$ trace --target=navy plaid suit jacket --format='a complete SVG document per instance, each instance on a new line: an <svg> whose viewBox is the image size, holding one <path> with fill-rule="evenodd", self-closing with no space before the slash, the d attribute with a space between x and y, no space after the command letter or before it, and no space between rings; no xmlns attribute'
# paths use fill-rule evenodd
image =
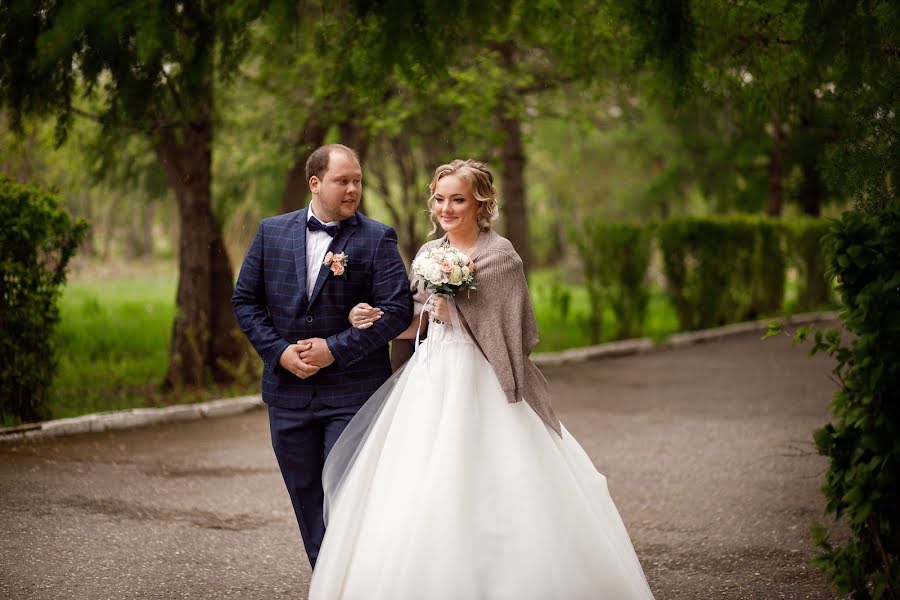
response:
<svg viewBox="0 0 900 600"><path fill-rule="evenodd" d="M358 213L343 222L328 250L348 254L345 277L334 276L328 267L321 268L311 298L307 299L306 236L307 208L263 220L243 262L232 299L235 317L263 361L262 398L267 404L282 408L305 409L315 397L322 406L341 407L361 405L392 374L387 343L409 326L412 318L412 299L406 270L397 248L397 236L393 229ZM311 337L324 337L336 361L306 380L301 379L279 366L279 358L289 344ZM352 307L361 301L383 309L384 315L368 329L360 330L349 326L348 316Z"/></svg>

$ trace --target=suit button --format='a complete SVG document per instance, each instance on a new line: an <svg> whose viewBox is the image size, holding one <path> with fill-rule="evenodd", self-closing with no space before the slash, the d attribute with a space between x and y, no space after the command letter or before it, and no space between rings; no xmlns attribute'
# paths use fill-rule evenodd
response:
<svg viewBox="0 0 900 600"><path fill-rule="evenodd" d="M306 322L309 323L313 322L314 318L311 316L307 316L306 318Z"/></svg>

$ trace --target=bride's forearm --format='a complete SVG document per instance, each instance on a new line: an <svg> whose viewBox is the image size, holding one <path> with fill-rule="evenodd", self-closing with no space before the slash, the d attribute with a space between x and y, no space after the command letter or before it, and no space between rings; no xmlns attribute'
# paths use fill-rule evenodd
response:
<svg viewBox="0 0 900 600"><path fill-rule="evenodd" d="M398 335L395 339L415 339L417 335L420 322L419 316L414 316L412 321L409 327ZM427 329L428 318L424 318L420 320L422 324L421 334L424 334Z"/></svg>

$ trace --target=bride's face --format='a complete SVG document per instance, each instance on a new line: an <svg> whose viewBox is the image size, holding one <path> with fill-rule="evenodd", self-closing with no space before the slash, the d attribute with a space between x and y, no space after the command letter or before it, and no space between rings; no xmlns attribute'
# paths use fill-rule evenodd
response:
<svg viewBox="0 0 900 600"><path fill-rule="evenodd" d="M468 235L478 230L478 203L468 183L456 175L447 175L439 180L435 187L432 209L434 215L444 231L450 234Z"/></svg>

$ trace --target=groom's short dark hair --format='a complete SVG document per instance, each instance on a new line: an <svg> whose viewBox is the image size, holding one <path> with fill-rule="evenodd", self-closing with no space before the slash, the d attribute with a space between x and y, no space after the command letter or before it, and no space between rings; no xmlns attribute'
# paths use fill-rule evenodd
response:
<svg viewBox="0 0 900 600"><path fill-rule="evenodd" d="M359 158L355 150L341 144L329 144L320 147L313 151L306 162L305 170L307 182L313 175L320 179L327 170L330 156L333 152L343 152L351 156L359 163Z"/></svg>

